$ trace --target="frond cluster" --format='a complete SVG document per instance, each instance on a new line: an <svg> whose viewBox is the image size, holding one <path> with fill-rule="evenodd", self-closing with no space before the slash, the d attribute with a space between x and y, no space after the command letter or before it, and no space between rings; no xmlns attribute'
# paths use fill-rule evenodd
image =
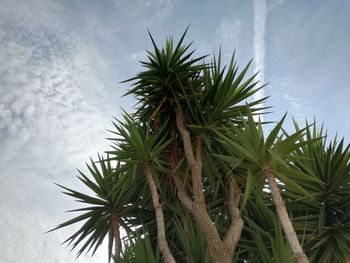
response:
<svg viewBox="0 0 350 263"><path fill-rule="evenodd" d="M322 126L319 130L314 122L301 129L295 121L295 132L289 133L282 128L286 115L268 132L266 127L272 123L257 121L259 115L265 114L267 97L255 101L252 96L265 86L256 81L256 74L247 77L251 61L240 71L233 55L229 66L222 66L221 54L206 63L207 56L196 57L190 49L192 44L183 44L187 29L176 44L168 37L164 48L159 48L150 33L154 51L147 51L147 61L141 62L144 68L140 73L124 82L131 82L131 87L126 95L133 95L137 101L134 113L124 113L124 118L113 122L111 149L87 165L88 175L80 172L78 178L94 195L88 195L60 185L65 194L84 204L82 208L69 211L80 213L76 217L57 226L53 231L79 222L80 228L65 241L73 249L78 248L78 255L91 250L93 255L107 235L109 240L109 258L117 262L171 262L164 246L165 242L176 262L218 262L214 257L211 243L201 220L193 207L199 204L199 195L203 195L206 219L211 221L220 240L226 242L229 238L236 221L243 220L244 226L239 233L239 239L232 252L232 262L308 262L298 260L285 228L286 224L280 214L271 178L276 178L277 189L283 198L290 221L303 250L311 262L331 263L344 262L350 259L350 146L345 146L344 140L328 142ZM165 241L160 235L165 232Z"/></svg>

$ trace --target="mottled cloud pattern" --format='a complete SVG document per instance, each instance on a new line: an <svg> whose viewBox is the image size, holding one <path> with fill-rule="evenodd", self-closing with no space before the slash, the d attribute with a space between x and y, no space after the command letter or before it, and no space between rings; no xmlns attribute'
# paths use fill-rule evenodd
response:
<svg viewBox="0 0 350 263"><path fill-rule="evenodd" d="M74 176L76 168L82 169L89 156L96 157L96 153L108 149L106 138L112 115L118 115L119 106L129 110L135 102L131 97L120 98L129 84L118 85L119 81L125 80L136 74L140 67L137 61L146 57L145 49L152 48L146 32L149 28L158 44L168 35L174 34L176 40L187 25L191 24L187 40L195 40L194 48L198 48L197 55L210 54L222 46L223 62L227 63L236 46L239 65L254 56L254 71L261 70L258 79L271 83L255 99L272 94L266 106L276 106L273 110L278 115L288 110L301 123L305 117L312 119L313 114L344 134L349 133L349 122L335 112L346 112L348 89L345 83L350 55L348 47L349 37L348 16L350 5L344 2L338 4L309 2L300 5L292 1L276 0L228 1L223 2L207 1L200 5L180 0L119 0L101 1L15 0L1 0L0 9L0 242L0 262L9 263L26 261L30 263L105 262L107 257L105 248L93 258L84 255L75 262L75 253L60 244L73 230L69 229L47 234L43 233L70 217L62 211L77 208L76 204L60 193L53 181L81 190L81 186Z"/></svg>
<svg viewBox="0 0 350 263"><path fill-rule="evenodd" d="M0 248L1 262L19 262L25 258L26 262L73 262L75 255L69 254L67 248L58 246L66 238L67 232L48 234L42 234L64 219L63 211L72 206L63 197L52 183L53 181L73 185L74 167L79 167L89 156L103 149L105 145L103 138L109 117L107 113L108 105L103 84L95 73L104 62L92 48L78 41L80 40L55 26L52 16L49 20L38 13L37 17L32 12L32 17L24 14L21 20L21 10L16 14L8 3L8 10L2 9L0 13L0 62L0 145L1 189L0 193L1 209L0 225L2 242ZM59 7L47 6L42 2L32 2L42 12L48 11L60 12ZM86 262L91 259L82 257L78 262ZM103 256L97 256L94 262L101 260ZM24 3L22 8L28 8Z"/></svg>
<svg viewBox="0 0 350 263"><path fill-rule="evenodd" d="M111 126L111 115L118 115L119 102L111 92L124 93L116 88L118 82L131 76L126 54L137 47L139 31L146 35L146 28L154 24L159 28L166 17L170 15L173 1L152 0L131 2L127 1L110 1L101 6L98 2L75 1L17 0L2 0L0 11L0 165L0 207L1 211L0 222L1 239L0 244L0 261L8 263L24 261L37 263L48 262L60 263L73 262L103 262L107 260L107 249L103 249L93 257L83 255L75 261L76 254L60 244L75 230L71 228L47 234L43 233L72 216L62 212L78 206L60 193L58 187L52 183L56 182L77 189L83 188L75 177L75 168L84 169L84 162L88 160L89 156L96 157L96 153L108 149L108 142L104 139L110 135L105 131ZM127 106L134 104L128 100Z"/></svg>

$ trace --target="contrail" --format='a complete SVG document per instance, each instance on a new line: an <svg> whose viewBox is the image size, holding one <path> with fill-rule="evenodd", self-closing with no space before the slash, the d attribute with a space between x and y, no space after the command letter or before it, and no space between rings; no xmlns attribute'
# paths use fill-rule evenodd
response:
<svg viewBox="0 0 350 263"><path fill-rule="evenodd" d="M267 13L266 6L266 0L254 0L254 42L253 46L254 54L254 70L255 72L259 71L259 73L255 79L260 80L260 83L263 84L265 83L265 76L264 72L265 64L265 30ZM261 90L254 94L255 99L260 99L264 97L264 92L265 91Z"/></svg>

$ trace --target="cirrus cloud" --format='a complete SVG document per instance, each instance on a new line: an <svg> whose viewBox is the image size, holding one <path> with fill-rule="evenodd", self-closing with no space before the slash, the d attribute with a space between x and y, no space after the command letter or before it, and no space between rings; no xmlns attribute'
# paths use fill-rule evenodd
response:
<svg viewBox="0 0 350 263"><path fill-rule="evenodd" d="M106 147L103 138L104 130L109 122L109 101L102 81L98 75L99 69L103 68L104 62L96 51L62 28L58 28L57 23L62 21L39 14L36 16L34 11L20 19L21 11L14 13L10 4L5 2L9 8L0 10L0 46L0 143L1 189L0 196L2 213L0 219L0 227L2 235L0 250L1 257L4 262L18 262L25 258L27 262L72 262L75 256L59 245L67 234L67 231L45 235L42 234L67 217L61 213L72 204L65 201L51 181L68 182L72 185L74 167L78 166L90 155ZM54 5L47 6L44 1L33 1L34 5L46 14L45 10L60 12L59 8ZM102 253L93 260L83 256L78 262L96 262L106 257ZM24 8L31 8L25 3L18 3Z"/></svg>

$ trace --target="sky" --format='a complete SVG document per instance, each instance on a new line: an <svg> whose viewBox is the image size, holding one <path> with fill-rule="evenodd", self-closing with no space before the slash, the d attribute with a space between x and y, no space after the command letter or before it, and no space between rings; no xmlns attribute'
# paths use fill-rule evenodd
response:
<svg viewBox="0 0 350 263"><path fill-rule="evenodd" d="M145 49L151 49L151 43L147 33L148 28L159 45L163 45L166 36L173 35L176 41L189 24L190 26L186 39L187 43L194 40L193 47L198 55L217 53L221 46L224 60L228 62L232 53L235 49L238 63L241 68L253 58L252 72L259 71L258 78L268 86L255 97L270 96L265 106L273 106L267 120L277 120L288 110L287 128L291 126L293 117L302 124L306 118L311 121L315 118L318 124L324 123L331 137L337 134L350 142L350 119L347 115L350 86L348 79L350 72L350 32L349 22L350 0L222 0L218 1L198 0L93 0L58 1L50 0L0 0L0 222L0 262L9 263L25 260L29 263L52 262L56 263L71 262L107 262L106 252L103 248L92 258L87 254L75 260L75 253L61 243L75 228L45 234L45 232L70 217L65 211L79 206L62 194L54 182L73 188L82 189L75 176L78 168L84 170L85 161L110 148L106 140L113 116L120 117L121 108L131 111L135 100L131 97L121 97L129 87L119 82L133 76L142 69L138 61L145 59Z"/></svg>

